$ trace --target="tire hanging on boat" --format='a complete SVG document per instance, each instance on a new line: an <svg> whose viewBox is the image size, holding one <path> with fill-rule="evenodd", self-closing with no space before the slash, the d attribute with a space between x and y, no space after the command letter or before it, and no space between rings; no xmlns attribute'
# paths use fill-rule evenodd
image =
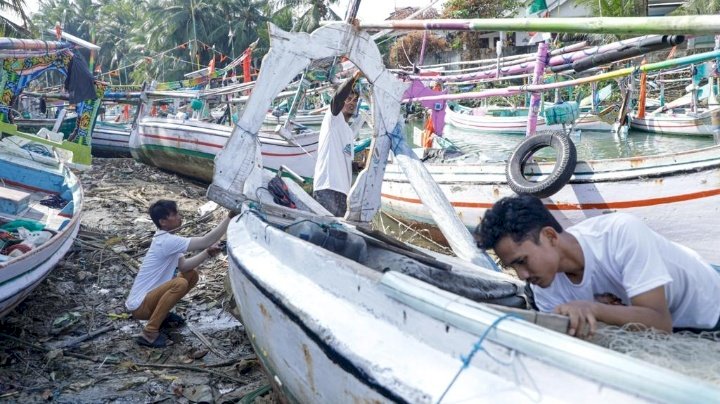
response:
<svg viewBox="0 0 720 404"><path fill-rule="evenodd" d="M541 198L549 197L559 191L569 180L573 174L577 161L577 152L574 144L564 132L554 132L556 133L537 134L526 139L515 148L506 166L506 176L508 184L512 190L518 194L529 194ZM537 182L528 180L524 174L527 161L534 153L546 147L555 149L557 162L549 176L542 181Z"/></svg>

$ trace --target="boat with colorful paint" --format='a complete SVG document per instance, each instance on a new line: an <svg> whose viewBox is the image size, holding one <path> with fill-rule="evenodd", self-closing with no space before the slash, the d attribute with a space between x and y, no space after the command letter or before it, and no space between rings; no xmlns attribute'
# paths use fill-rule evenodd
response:
<svg viewBox="0 0 720 404"><path fill-rule="evenodd" d="M24 299L43 281L71 247L79 229L83 202L83 194L81 185L77 178L64 164L55 162L41 162L27 151L20 151L16 154L7 151L7 142L3 141L0 147L0 242L2 246L0 254L0 317L5 315ZM34 225L32 234L21 243L14 244L20 237L20 232L3 230L25 226ZM20 249L17 244L25 246Z"/></svg>
<svg viewBox="0 0 720 404"><path fill-rule="evenodd" d="M458 219L440 188L431 182L425 166L412 154L402 135L399 103L408 87L384 68L372 37L352 24L330 23L310 34L284 32L270 25L271 45L253 93L230 139L216 158L215 173L207 197L228 208L242 211L227 229L229 277L246 332L277 393L289 402L332 402L371 401L383 402L532 401L573 401L579 396L626 402L659 401L681 401L688 397L714 400L719 390L714 386L565 335L567 318L487 305L489 301L510 306L520 294L517 282L493 270L494 262L477 249L466 227ZM258 136L268 105L280 90L314 58L330 58L342 55L353 61L375 87L372 96L375 135L370 162L351 189L345 220L333 218L295 184L282 177L296 209L278 205L267 192L270 176L259 169L263 162ZM429 206L457 256L452 257L417 249L369 231L367 225L377 212L386 162L391 148L411 183ZM525 316L523 321L506 312ZM467 290L480 292L472 297ZM472 356L481 350L488 354Z"/></svg>

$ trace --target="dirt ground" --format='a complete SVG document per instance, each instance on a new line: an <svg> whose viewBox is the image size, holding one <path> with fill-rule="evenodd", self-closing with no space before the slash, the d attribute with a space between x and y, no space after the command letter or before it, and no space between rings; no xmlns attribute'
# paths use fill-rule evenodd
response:
<svg viewBox="0 0 720 404"><path fill-rule="evenodd" d="M187 236L204 234L227 213L222 209L202 214L197 210L208 202L202 185L136 162L131 159L96 159L92 170L80 174L85 196L81 231L72 249L39 287L11 313L0 321L0 401L77 403L82 402L274 402L268 384L240 322L229 313L230 303L224 285L227 263L223 254L200 267L201 278L197 286L176 307L176 311L187 319L187 325L168 333L174 344L164 349L141 348L133 339L141 330L142 322L127 318L124 302L155 229L146 212L150 203L161 198L177 200L184 217L184 228L178 233Z"/></svg>

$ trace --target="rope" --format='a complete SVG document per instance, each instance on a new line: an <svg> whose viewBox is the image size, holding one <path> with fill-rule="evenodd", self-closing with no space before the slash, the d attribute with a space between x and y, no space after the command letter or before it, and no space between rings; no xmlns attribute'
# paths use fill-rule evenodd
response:
<svg viewBox="0 0 720 404"><path fill-rule="evenodd" d="M467 356L461 356L462 361L462 365L436 403L440 404L452 386L457 380L462 372L467 368L476 353L485 349L481 346L491 330L497 327L500 322L509 318L521 318L513 313L509 313L497 318L483 333L478 340L473 346L471 350Z"/></svg>
<svg viewBox="0 0 720 404"><path fill-rule="evenodd" d="M49 149L45 146L41 144L33 143L27 143L20 147L27 151L45 156L51 157L53 156Z"/></svg>

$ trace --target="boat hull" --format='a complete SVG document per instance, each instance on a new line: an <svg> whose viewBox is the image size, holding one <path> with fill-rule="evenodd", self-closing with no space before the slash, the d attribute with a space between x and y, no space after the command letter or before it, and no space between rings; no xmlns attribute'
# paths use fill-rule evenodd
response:
<svg viewBox="0 0 720 404"><path fill-rule="evenodd" d="M133 157L144 163L207 182L212 182L215 156L224 146L232 133L232 127L190 120L165 119L161 118L142 118L131 134L130 147ZM298 135L294 144L273 133L265 132L259 134L262 151L263 163L266 168L277 171L282 164L308 180L313 176L318 144L318 133L314 132Z"/></svg>
<svg viewBox="0 0 720 404"><path fill-rule="evenodd" d="M563 226L570 226L586 218L617 211L624 211L640 217L652 228L670 239L694 249L711 262L720 262L720 251L717 247L717 230L720 226L720 145L694 151L659 156L579 162L569 184L544 202ZM465 225L472 231L476 228L485 212L500 198L515 195L506 182L504 162L480 164L425 164ZM382 187L382 210L407 222L423 227L434 227L429 211L425 208L397 165L389 163ZM553 166L540 164L530 168L539 173L549 173Z"/></svg>
<svg viewBox="0 0 720 404"><path fill-rule="evenodd" d="M656 115L648 114L643 118L639 118L634 114L630 114L630 127L633 129L657 134L676 135L705 136L713 136L713 127L711 121L711 114L708 112L696 115L665 113Z"/></svg>
<svg viewBox="0 0 720 404"><path fill-rule="evenodd" d="M60 216L67 218L53 237L45 243L20 256L0 264L0 317L4 316L20 303L43 281L71 247L77 235L80 225L80 216L82 208L82 189L78 180L72 172L64 167L49 168L37 163L2 155L0 159L0 164L5 172L0 175L4 183L20 188L27 188L29 192L40 191L55 194L72 195L73 200L69 209L63 211Z"/></svg>
<svg viewBox="0 0 720 404"><path fill-rule="evenodd" d="M472 115L455 112L448 108L446 110L446 123L460 129L485 133L515 135L526 134L528 116L511 116L505 117L485 115ZM611 130L611 125L604 122L594 115L583 114L576 120L575 129L590 131L602 131L606 132ZM571 125L565 125L565 129L560 124L548 125L542 116L538 116L536 131L558 131L568 129Z"/></svg>
<svg viewBox="0 0 720 404"><path fill-rule="evenodd" d="M393 271L376 271L287 234L261 220L257 214L243 214L228 227L229 277L245 330L259 358L278 392L289 402L314 403L363 402L436 403L447 389L446 401L503 402L572 401L578 394L599 401L644 402L640 395L655 394L658 379L685 384L688 380L676 374L649 375L659 369L568 336L518 320L503 321L501 312ZM467 354L478 341L491 356L478 354L450 388L451 381L462 365L461 357ZM500 366L498 358L522 365L522 377L518 377L517 366ZM671 394L698 390L677 385L670 389ZM658 392L652 400L666 401L668 392ZM498 328L485 339L481 336L489 326ZM464 268L458 261L453 261L453 268ZM579 363L590 365L577 372ZM624 371L644 376L628 377Z"/></svg>
<svg viewBox="0 0 720 404"><path fill-rule="evenodd" d="M100 157L131 157L129 143L131 130L130 125L106 124L98 120L94 127L92 137L92 155Z"/></svg>

